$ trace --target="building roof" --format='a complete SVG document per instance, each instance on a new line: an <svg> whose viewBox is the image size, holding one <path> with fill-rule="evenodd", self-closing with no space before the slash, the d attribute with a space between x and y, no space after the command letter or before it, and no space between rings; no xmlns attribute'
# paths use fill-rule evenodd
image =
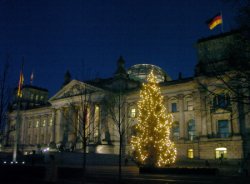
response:
<svg viewBox="0 0 250 184"><path fill-rule="evenodd" d="M31 85L25 85L24 84L23 89L25 88L29 88L38 90L48 92L48 90L44 88L39 87Z"/></svg>
<svg viewBox="0 0 250 184"><path fill-rule="evenodd" d="M211 40L213 40L226 37L227 36L233 35L242 32L239 30L233 30L229 32L228 32L215 35L210 36L208 37L202 38L197 41L197 43L205 42Z"/></svg>

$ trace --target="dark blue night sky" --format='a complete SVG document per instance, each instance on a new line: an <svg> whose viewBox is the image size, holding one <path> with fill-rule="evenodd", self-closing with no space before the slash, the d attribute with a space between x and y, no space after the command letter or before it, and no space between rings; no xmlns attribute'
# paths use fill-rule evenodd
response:
<svg viewBox="0 0 250 184"><path fill-rule="evenodd" d="M195 44L197 39L220 33L220 26L211 31L204 22L220 11L223 11L224 30L228 31L236 27L235 19L236 9L233 5L219 0L101 0L0 0L0 72L8 52L11 58L11 74L9 79L13 88L17 85L22 58L24 56L24 63L25 83L29 83L30 72L34 70L34 85L50 89L50 97L59 89L63 81L64 72L69 69L74 79L92 79L98 77L111 77L116 69L116 62L121 54L126 62L126 68L139 63L149 63L162 67L174 80L180 71L185 76L193 76L194 67L197 62Z"/></svg>

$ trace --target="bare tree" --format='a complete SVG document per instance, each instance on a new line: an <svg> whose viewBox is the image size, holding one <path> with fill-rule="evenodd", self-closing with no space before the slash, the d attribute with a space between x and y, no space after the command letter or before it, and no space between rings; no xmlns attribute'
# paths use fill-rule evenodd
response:
<svg viewBox="0 0 250 184"><path fill-rule="evenodd" d="M234 8L235 6L236 10L236 20L238 24L238 25L243 31L245 37L249 40L250 40L250 7L250 0L221 0L227 3L231 3Z"/></svg>
<svg viewBox="0 0 250 184"><path fill-rule="evenodd" d="M243 146L244 156L248 155L250 144L248 137L249 132L246 127L246 115L250 113L250 54L250 44L249 40L245 36L245 32L239 31L235 31L230 34L226 35L226 38L218 38L218 42L205 43L197 43L199 44L203 44L210 47L210 49L216 48L220 45L221 49L219 58L215 55L219 53L216 51L210 52L204 51L207 55L201 55L200 60L197 66L198 70L196 79L198 83L203 90L205 90L208 96L213 97L219 103L221 96L227 104L220 104L220 108L224 109L231 113L231 120L237 118L239 125L240 129L240 133L243 139ZM236 104L236 108L232 108L232 104ZM212 102L208 105L213 106L214 102ZM220 95L224 94L224 96Z"/></svg>
<svg viewBox="0 0 250 184"><path fill-rule="evenodd" d="M10 90L8 81L9 69L9 62L10 58L8 54L6 60L6 61L4 64L3 69L0 74L0 143L2 142L5 136L4 133L4 129L6 121L6 112L7 112L10 99Z"/></svg>
<svg viewBox="0 0 250 184"><path fill-rule="evenodd" d="M125 94L123 94L120 90L119 92L113 93L111 93L105 97L104 102L107 111L109 116L113 122L116 128L118 133L119 145L119 181L121 181L122 167L122 160L123 156L125 153L125 144L126 138L124 137L128 134L130 126L130 122L126 120L128 119L126 117L127 111L127 103Z"/></svg>
<svg viewBox="0 0 250 184"><path fill-rule="evenodd" d="M83 154L83 183L85 183L86 165L87 147L92 143L98 143L99 139L99 135L97 132L99 127L98 121L100 121L100 117L95 116L97 109L97 107L91 108L92 103L92 97L97 90L88 86L87 84L82 84L78 85L74 85L71 90L72 90L72 94L69 95L67 108L64 112L64 116L65 122L63 126L64 128L64 133L63 138L62 145L64 145L68 142L69 138L68 136L71 136L70 150L74 150L79 142L82 144ZM98 137L95 137L96 134ZM99 111L99 106L98 109Z"/></svg>

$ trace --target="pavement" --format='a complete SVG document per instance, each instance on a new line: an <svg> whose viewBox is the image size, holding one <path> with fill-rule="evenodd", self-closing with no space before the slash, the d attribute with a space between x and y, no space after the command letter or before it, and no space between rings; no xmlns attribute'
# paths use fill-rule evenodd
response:
<svg viewBox="0 0 250 184"><path fill-rule="evenodd" d="M240 166L238 161L233 162L223 161L222 163L216 160L211 160L207 166L204 161L200 160L192 160L188 161L180 161L171 167L196 168L202 168L206 167L211 168L219 168L219 174L214 176L202 175L186 175L182 173L178 173L178 175L162 174L140 174L137 166L136 166L130 161L127 166L122 167L122 183L135 184L172 184L192 184L190 183L199 184L212 184L216 183L223 184L223 183L230 184L240 183L241 184L250 183L249 176L245 176L245 174L239 172ZM86 184L99 184L103 183L114 184L119 182L118 177L118 166L114 165L101 165L111 161L113 157L109 157L101 158L94 160L98 165L87 165ZM82 183L81 171L77 170L80 174L76 174L73 178L69 173L69 177L59 177L54 184L78 184ZM43 184L48 184L54 182L47 182L44 180L37 180L35 179L31 180L28 178L23 181L2 181L0 177L0 184L18 184L23 183L30 184L28 183ZM81 160L77 160L75 165L66 164L67 162L60 163L60 167L65 167L80 168ZM117 163L115 159L112 162ZM76 157L68 157L74 159ZM247 170L250 171L250 168Z"/></svg>
<svg viewBox="0 0 250 184"><path fill-rule="evenodd" d="M232 175L217 175L213 176L203 175L189 175L177 174L173 175L161 174L140 174L139 169L135 166L122 166L122 179L119 183L118 174L118 166L88 166L87 169L85 184L114 184L118 183L127 184L193 184L214 184L218 183L223 184L238 184L236 183L245 184L250 184L250 176L243 176L238 174ZM9 182L7 181L0 181L1 184L18 184L23 183L27 184L31 183L40 184L79 184L83 183L82 178L76 177L70 178L60 178L55 182L47 182L43 180L30 180Z"/></svg>

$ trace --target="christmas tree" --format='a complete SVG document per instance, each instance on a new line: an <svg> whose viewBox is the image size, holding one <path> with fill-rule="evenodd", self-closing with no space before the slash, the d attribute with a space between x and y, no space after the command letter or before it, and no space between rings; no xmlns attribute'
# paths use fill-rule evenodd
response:
<svg viewBox="0 0 250 184"><path fill-rule="evenodd" d="M170 131L173 121L173 116L166 113L166 109L163 104L163 97L160 92L160 88L157 83L152 70L148 77L148 82L144 84L140 92L140 99L138 103L138 123L135 129L136 135L132 136L131 143L133 155L138 164L145 166L156 167L163 167L174 163L176 159L177 152L174 143L170 141Z"/></svg>

